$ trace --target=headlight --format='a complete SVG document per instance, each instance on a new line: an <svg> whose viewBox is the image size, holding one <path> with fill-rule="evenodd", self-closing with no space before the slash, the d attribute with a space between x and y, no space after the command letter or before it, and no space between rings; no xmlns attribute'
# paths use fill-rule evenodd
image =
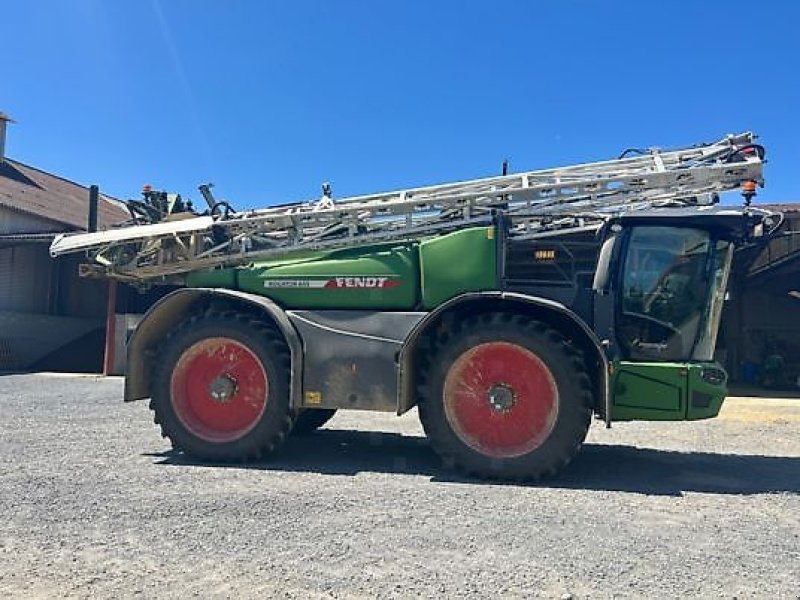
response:
<svg viewBox="0 0 800 600"><path fill-rule="evenodd" d="M701 375L702 380L712 385L718 386L723 384L726 382L727 376L724 370L714 367L702 368Z"/></svg>

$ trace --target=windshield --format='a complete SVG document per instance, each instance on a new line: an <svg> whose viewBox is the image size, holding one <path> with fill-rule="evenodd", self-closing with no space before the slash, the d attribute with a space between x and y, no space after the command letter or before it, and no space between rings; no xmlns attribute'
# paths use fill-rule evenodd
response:
<svg viewBox="0 0 800 600"><path fill-rule="evenodd" d="M730 264L731 243L723 241L712 241L708 231L688 228L664 227L634 227L629 236L620 283L620 297L618 306L617 327L620 345L628 358L635 360L678 361L693 360L710 360L713 352Z"/></svg>

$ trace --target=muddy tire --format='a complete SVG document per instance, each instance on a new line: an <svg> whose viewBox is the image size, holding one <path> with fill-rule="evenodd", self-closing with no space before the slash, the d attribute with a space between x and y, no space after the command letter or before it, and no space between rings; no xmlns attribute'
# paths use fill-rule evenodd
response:
<svg viewBox="0 0 800 600"><path fill-rule="evenodd" d="M433 447L445 462L469 474L495 479L532 480L552 475L567 465L577 452L585 439L591 418L591 385L582 357L563 336L543 323L520 316L501 313L489 313L469 317L453 324L448 333L435 340L423 360L419 391L419 412L423 427Z"/></svg>
<svg viewBox="0 0 800 600"><path fill-rule="evenodd" d="M292 431L292 435L303 435L311 433L326 424L336 413L336 409L302 409L296 419Z"/></svg>
<svg viewBox="0 0 800 600"><path fill-rule="evenodd" d="M257 459L270 453L282 444L293 424L296 412L291 409L289 388L290 366L289 350L282 336L271 323L233 312L199 314L187 320L168 337L158 357L150 406L154 413L154 421L161 426L162 435L170 439L174 447L200 459L216 461L241 461Z"/></svg>

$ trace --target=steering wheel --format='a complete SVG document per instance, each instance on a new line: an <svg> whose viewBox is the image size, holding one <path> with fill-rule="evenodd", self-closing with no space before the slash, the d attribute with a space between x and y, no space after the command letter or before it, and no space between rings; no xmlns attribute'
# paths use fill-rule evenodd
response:
<svg viewBox="0 0 800 600"><path fill-rule="evenodd" d="M642 313L627 312L623 312L621 316L655 325L663 330L667 331L669 334L667 338L667 347L672 348L679 347L682 351L683 347L683 337L680 331L673 324Z"/></svg>

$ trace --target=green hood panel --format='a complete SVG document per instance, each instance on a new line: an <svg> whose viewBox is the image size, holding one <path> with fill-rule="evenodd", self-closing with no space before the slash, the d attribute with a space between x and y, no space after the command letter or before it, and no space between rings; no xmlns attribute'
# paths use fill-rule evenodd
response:
<svg viewBox="0 0 800 600"><path fill-rule="evenodd" d="M493 226L466 229L422 242L419 249L421 277L422 301L424 308L429 310L462 293L478 291L495 290L499 288L495 230Z"/></svg>
<svg viewBox="0 0 800 600"><path fill-rule="evenodd" d="M330 251L308 252L240 267L190 273L185 280L189 287L221 287L249 292L268 297L284 307L292 309L328 309L391 310L432 309L451 298L465 292L498 289L496 245L493 227L475 227L415 243L362 246Z"/></svg>
<svg viewBox="0 0 800 600"><path fill-rule="evenodd" d="M267 296L284 306L292 308L400 310L413 308L419 299L417 255L416 247L411 245L386 248L360 248L357 253L352 249L336 252L314 258L294 261L283 261L276 265L261 263L239 271L239 289Z"/></svg>
<svg viewBox="0 0 800 600"><path fill-rule="evenodd" d="M187 285L199 287L221 286L266 296L287 308L406 310L417 306L419 297L417 248L414 243L400 246L374 246L310 253L299 256L255 263L248 266L224 270L193 273L187 277Z"/></svg>

